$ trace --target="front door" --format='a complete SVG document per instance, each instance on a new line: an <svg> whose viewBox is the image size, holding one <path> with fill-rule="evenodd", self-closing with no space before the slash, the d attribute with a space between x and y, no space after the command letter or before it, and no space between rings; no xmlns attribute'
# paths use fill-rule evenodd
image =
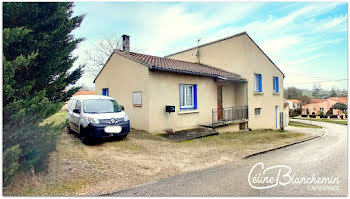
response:
<svg viewBox="0 0 350 199"><path fill-rule="evenodd" d="M222 120L223 118L223 113L222 98L222 86L217 86L217 102L218 116L218 120Z"/></svg>

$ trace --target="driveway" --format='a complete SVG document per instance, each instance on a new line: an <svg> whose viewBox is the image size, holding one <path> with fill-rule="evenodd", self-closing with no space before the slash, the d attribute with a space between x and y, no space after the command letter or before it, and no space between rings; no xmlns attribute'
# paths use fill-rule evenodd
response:
<svg viewBox="0 0 350 199"><path fill-rule="evenodd" d="M218 166L203 170L190 172L172 177L166 178L156 182L113 193L112 196L347 196L347 126L336 124L317 122L312 121L312 124L320 125L325 129L326 133L323 137L282 149L251 157L247 159L241 160L222 166ZM292 182L284 186L280 185L266 189L255 189L250 186L248 182L248 175L252 167L258 162L262 162L265 168L278 165L284 165L290 167L291 171L290 176L294 174ZM300 180L302 177L307 178L335 178L339 180L339 183L333 184L303 184ZM278 170L274 169L267 172L268 176L277 176ZM262 170L258 167L254 171L258 172ZM308 122L310 121L294 120L302 122ZM281 181L286 182L284 177L284 180L282 176ZM284 169L281 174L286 174Z"/></svg>

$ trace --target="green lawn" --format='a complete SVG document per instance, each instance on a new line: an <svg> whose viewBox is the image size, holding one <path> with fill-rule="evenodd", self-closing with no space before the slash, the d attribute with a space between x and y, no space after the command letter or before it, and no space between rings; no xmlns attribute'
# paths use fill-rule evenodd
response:
<svg viewBox="0 0 350 199"><path fill-rule="evenodd" d="M43 121L40 125L42 125L49 124L53 122L56 126L57 125L64 123L66 120L66 111L60 110L60 111L48 118Z"/></svg>
<svg viewBox="0 0 350 199"><path fill-rule="evenodd" d="M323 128L321 127L316 125L310 124L299 122L294 121L290 121L289 124L289 126L297 127L308 128Z"/></svg>
<svg viewBox="0 0 350 199"><path fill-rule="evenodd" d="M311 118L311 120L312 121L325 122L339 124L347 125L348 123L348 121L346 120L328 119L324 119L324 118L319 119ZM309 120L310 120L310 119L304 118L294 118L294 119Z"/></svg>

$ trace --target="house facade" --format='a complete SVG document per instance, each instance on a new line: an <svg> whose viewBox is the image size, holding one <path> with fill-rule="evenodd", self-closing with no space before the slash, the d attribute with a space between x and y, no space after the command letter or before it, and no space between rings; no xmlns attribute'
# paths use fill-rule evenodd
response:
<svg viewBox="0 0 350 199"><path fill-rule="evenodd" d="M285 100L287 101L289 105L289 109L293 110L296 109L301 108L301 102L299 100L295 99L287 99L289 100Z"/></svg>
<svg viewBox="0 0 350 199"><path fill-rule="evenodd" d="M97 94L103 94L111 96L124 106L128 114L133 128L147 131L153 133L159 133L170 127L175 130L179 130L196 127L200 125L215 127L228 128L232 131L249 128L253 129L268 128L275 129L279 128L279 114L284 110L283 91L283 81L284 75L277 67L245 32L239 34L163 57L159 57L130 52L129 37L123 35L123 50L116 50L109 59L94 81ZM175 112L168 113L164 110L167 105L175 106Z"/></svg>
<svg viewBox="0 0 350 199"><path fill-rule="evenodd" d="M302 114L305 115L319 115L322 111L324 115L325 114L329 111L334 115L340 115L344 113L341 110L335 109L332 108L334 104L339 103L348 104L347 101L347 97L331 97L333 98L323 99L311 99L310 103L302 106Z"/></svg>

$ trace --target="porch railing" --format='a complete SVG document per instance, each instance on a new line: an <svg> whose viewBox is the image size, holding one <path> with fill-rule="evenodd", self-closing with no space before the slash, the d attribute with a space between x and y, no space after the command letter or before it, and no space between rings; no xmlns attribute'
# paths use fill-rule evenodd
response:
<svg viewBox="0 0 350 199"><path fill-rule="evenodd" d="M212 126L235 121L246 119L248 119L248 106L240 106L238 107L227 107L222 109L222 117L220 117L219 112L217 109L212 109Z"/></svg>

